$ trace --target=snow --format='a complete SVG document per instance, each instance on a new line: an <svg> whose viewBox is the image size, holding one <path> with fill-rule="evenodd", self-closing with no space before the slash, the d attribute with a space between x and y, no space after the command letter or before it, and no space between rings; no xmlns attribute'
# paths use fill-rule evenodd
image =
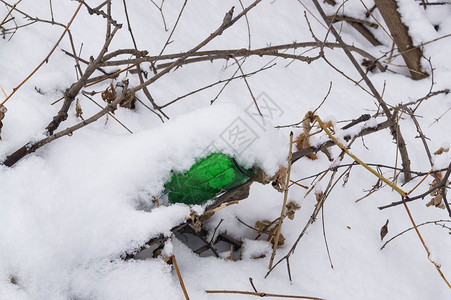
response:
<svg viewBox="0 0 451 300"><path fill-rule="evenodd" d="M138 102L136 110L118 109L114 115L131 130L131 134L109 116L56 141L27 156L11 168L0 165L0 299L184 299L176 272L161 258L175 254L190 299L231 299L230 295L204 293L211 289L252 291L249 276L260 292L314 296L329 299L449 299L450 292L429 260L413 230L393 240L382 250L379 232L386 219L390 220L387 239L412 226L402 206L380 211L376 208L401 199L387 186L355 204L378 180L361 166L352 166L346 185L341 178L326 200L323 213L326 235L334 268L330 266L324 242L321 212L307 231L290 260L293 281L289 282L284 261L265 279L272 249L265 237L256 241L254 231L241 223L253 226L258 220L273 220L280 216L283 195L268 185L252 184L249 198L219 211L204 224L207 229L214 230L221 221L216 234L225 233L244 242L241 253L235 253L236 262L226 259L230 249L221 249L223 258L195 254L182 238L167 242L160 257L123 260L124 256L137 250L150 239L161 235L171 237L171 228L183 222L194 211L200 214L205 207L178 204L156 208L151 198L161 194L173 171L185 172L196 160L218 150L233 156L245 167L259 166L270 176L286 163L290 130L297 136L301 129L274 127L300 122L307 111L314 109L322 102L332 80L332 92L316 113L325 121L333 120L337 138L357 134L361 129L374 127L384 120L374 118L343 131L338 128L365 113L374 114L378 108L373 98L320 59L309 64L278 58L275 66L246 79L266 118L259 118L252 98L244 81L233 80L213 104L209 105L221 88L221 84L181 100L163 110L171 118L163 122ZM76 79L73 60L59 51L71 49L67 35L49 61L7 102L0 143L0 161L28 142L43 139L46 125L58 111L62 102L52 105ZM18 30L11 40L0 39L0 84L8 94L41 62L61 34L63 27L37 23ZM294 1L263 1L248 14L252 48L313 40L304 18L304 7ZM211 1L207 3L189 0L165 54L178 53L192 48L220 25L225 13L234 5L236 14L241 10L240 1ZM231 77L236 69L232 62L217 61L186 65L172 72L148 87L157 103L161 105L200 87ZM450 6L430 7L425 11L415 2L401 0L400 11L416 44L451 33ZM160 13L150 1L127 1L137 48L149 50L150 55L158 55L171 30L165 31ZM432 153L451 142L449 113L436 121L451 105L450 95L441 94L423 102L416 112ZM393 106L423 97L430 89L431 77L417 82L401 74L377 71L368 75L389 105ZM71 27L75 46L84 58L97 55L103 45L105 25L101 17L89 15L83 7ZM396 147L388 129L355 140L350 151L365 162L395 166ZM316 203L315 194L293 185L287 198L302 206L293 220L285 219L282 229L286 244L278 249L276 262L287 253L308 221ZM425 225L420 230L436 261L449 280L451 276L450 237L448 230L435 225ZM424 46L425 57L430 57L434 70L434 90L449 88L451 65L446 49L451 46L449 37ZM400 126L408 145L413 170L427 172L431 167L412 120L404 114ZM246 20L242 19L206 46L204 50L246 48L249 44ZM391 50L391 42L382 30L372 30L384 46L373 47L347 24L342 29L343 40L378 56ZM319 151L317 160L302 159L293 164L291 179L296 180L316 174L332 166L326 156ZM408 203L416 223L449 218L445 210L424 206L427 199ZM121 1L113 1L113 15L123 25L109 49L132 48ZM358 74L340 49L325 49L326 57L349 76L358 79ZM79 3L73 1L52 1L55 21L66 24ZM17 6L31 15L46 19L51 18L47 1L24 1ZM248 136L253 142L240 148L227 136L235 123L249 128ZM172 28L184 1L170 1L163 4L167 28ZM249 57L242 67L244 72L252 72L269 63L272 57ZM361 19L365 11L359 1L348 1L341 7L346 15ZM329 174L321 181L314 177L298 182L321 193L327 186ZM79 96L85 119L99 111L98 107L86 98ZM447 167L451 159L449 152L433 156L435 170ZM313 30L321 40L327 31L308 13ZM71 106L68 119L59 128L65 128L80 122ZM312 146L328 140L325 133L311 137ZM425 192L433 178L429 177L413 194ZM422 178L418 177L401 187L410 191ZM311 2L302 1L315 16L319 16ZM107 82L86 90L104 91ZM393 177L393 169L382 169L384 177ZM18 25L26 22L19 13L14 12ZM330 15L338 8L322 4ZM336 158L341 150L333 146L331 155ZM340 164L349 164L353 161L346 156ZM0 19L9 11L2 5ZM104 1L87 1L95 7ZM150 105L140 91L137 97ZM234 295L233 300L251 297ZM317 49L303 55L315 56ZM253 258L265 253L263 260ZM438 33L432 26L440 24ZM364 1L370 8L373 1Z"/></svg>

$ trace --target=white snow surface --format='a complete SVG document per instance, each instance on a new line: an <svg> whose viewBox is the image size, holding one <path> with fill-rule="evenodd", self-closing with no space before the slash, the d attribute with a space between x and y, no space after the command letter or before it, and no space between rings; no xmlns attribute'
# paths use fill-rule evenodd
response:
<svg viewBox="0 0 451 300"><path fill-rule="evenodd" d="M245 167L259 166L271 175L286 163L290 129L296 138L303 130L298 127L274 127L300 122L307 111L318 108L332 82L331 94L317 112L324 120L333 120L339 140L385 120L381 116L341 132L339 128L364 113L374 114L378 108L373 98L321 60L308 63L259 56L248 58L242 67L244 72L256 71L268 63L276 65L246 79L267 118L256 118L254 102L244 80L233 80L210 106L223 84L182 99L163 110L171 118L163 122L139 102L135 110L119 108L114 115L131 130L132 135L110 117L101 119L28 155L11 168L0 164L0 299L185 299L175 270L160 258L123 260L125 255L138 249L150 239L160 235L171 236L171 229L190 215L190 207L183 204L153 207L151 198L161 194L173 171L187 171L196 160L216 150L232 155ZM358 202L378 180L361 166L353 166L345 186L341 179L326 201L323 212L309 228L290 259L292 282L288 278L284 261L265 279L272 247L264 239L254 241L256 234L238 220L253 226L257 220L273 220L280 215L283 196L269 185L252 184L249 198L216 212L204 225L213 231L221 221L216 234L223 233L244 241L240 260L196 255L181 237L166 245L163 254L175 254L190 299L251 299L245 295L207 294L205 290L233 290L252 291L250 276L259 292L312 296L327 299L450 299L451 293L432 264L413 230L394 239L381 251L380 228L390 219L388 238L412 226L402 205L381 211L377 207L401 200L388 186ZM50 59L5 105L8 110L3 121L0 144L0 162L27 142L43 139L46 126L60 108L61 102L51 106L76 79L73 60L59 49L72 50L66 35ZM320 20L313 4L307 1L284 0L274 1L264 0L248 13L251 41L244 17L202 50L246 48L250 42L252 48L312 40L300 1ZM0 39L0 84L8 95L42 61L62 33L63 27L40 22L18 30L12 38ZM188 51L220 26L225 13L234 5L236 16L242 9L239 1L205 1L189 0L165 54ZM184 65L148 87L156 102L162 105L188 92L232 76L236 70L233 60ZM128 11L138 48L157 56L169 35L184 1L164 1L163 11L169 31L165 31L160 13L151 1L127 1ZM399 4L403 20L408 24L415 43L422 43L451 33L451 6L430 7L425 11L414 1L401 0ZM451 142L450 95L441 94L423 102L416 113L432 152ZM430 90L431 78L415 82L403 74L377 71L369 76L388 104L393 106L423 97ZM105 37L105 21L82 8L71 26L75 47L86 60L100 51ZM305 197L306 190L293 184L287 198L301 206L293 221L285 218L282 229L286 243L277 250L276 262L287 253L308 221L316 203L314 192ZM356 140L350 150L366 163L395 165L396 147L387 129ZM451 280L451 237L448 229L430 224L419 227L434 260L441 263L441 271ZM424 52L434 67L434 90L450 88L451 62L448 55L451 39L447 38L425 45ZM404 113L400 125L407 143L413 170L427 172L431 167L412 120ZM379 30L375 35L385 44L375 48L348 25L337 23L346 42L362 48L378 57L391 49L390 39ZM331 164L323 153L318 153L319 160L301 159L293 164L291 179L296 180L324 171ZM121 0L112 0L112 16L123 24L109 49L133 48ZM425 206L428 197L408 204L416 223L450 219L445 210ZM255 141L238 153L227 141L227 130L235 121L250 127ZM325 49L326 57L345 73L359 81L358 74L340 49ZM51 19L49 1L24 0L17 8L43 19ZM55 21L66 24L79 4L75 1L52 1ZM364 18L365 10L359 1L347 1L341 10L354 18ZM79 95L85 119L99 111L97 106ZM434 156L434 169L446 168L450 161L450 153ZM330 175L321 181L313 177L299 183L325 190ZM313 30L321 40L327 30L307 12ZM78 124L74 104L60 129ZM417 177L401 187L408 192L422 179ZM425 192L433 179L429 177L413 194ZM323 218L333 269L329 262L323 235ZM313 144L328 140L324 132L311 138ZM106 82L84 90L104 91L110 84ZM264 103L277 104L277 112L266 111ZM18 12L12 12L19 25L27 22ZM382 168L383 176L393 177L393 169ZM9 12L3 5L0 9L0 20ZM322 3L329 14L338 9ZM93 8L104 1L85 1ZM342 151L331 147L334 159ZM136 95L150 106L143 92ZM431 72L429 64L422 62L426 71ZM348 156L341 164L353 163ZM315 56L317 49L303 54ZM104 105L98 94L94 99ZM140 83L134 78L130 86ZM346 169L341 167L335 178ZM432 25L440 25L437 33ZM364 1L371 8L373 1ZM298 55L306 49L296 49ZM376 10L374 15L383 22ZM263 254L266 258L252 259Z"/></svg>

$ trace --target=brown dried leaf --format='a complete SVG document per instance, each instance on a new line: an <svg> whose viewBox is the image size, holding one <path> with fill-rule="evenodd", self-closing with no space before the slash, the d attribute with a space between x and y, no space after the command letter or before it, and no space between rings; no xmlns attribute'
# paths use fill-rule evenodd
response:
<svg viewBox="0 0 451 300"><path fill-rule="evenodd" d="M286 205L287 213L287 217L291 220L293 220L295 215L295 212L301 208L298 204L292 201L291 201Z"/></svg>
<svg viewBox="0 0 451 300"><path fill-rule="evenodd" d="M302 150L310 147L309 139L305 133L301 133L296 140L296 149L298 150ZM308 158L312 160L315 160L319 158L313 153L310 153L305 155Z"/></svg>
<svg viewBox="0 0 451 300"><path fill-rule="evenodd" d="M304 142L306 139L306 135L303 133L301 133L296 139L296 149L298 150L302 150L309 147L310 146L308 142Z"/></svg>
<svg viewBox="0 0 451 300"><path fill-rule="evenodd" d="M334 125L333 125L332 121L327 121L329 122L325 122L324 125L324 126L330 130L333 134L335 133L334 129Z"/></svg>
<svg viewBox="0 0 451 300"><path fill-rule="evenodd" d="M125 98L125 99L120 102L120 106L126 108L131 109L135 109L136 98L135 97L135 93L131 93L133 94L128 94Z"/></svg>
<svg viewBox="0 0 451 300"><path fill-rule="evenodd" d="M372 60L364 59L361 64L362 64L362 66L366 67L367 72L372 72L376 67L376 60Z"/></svg>
<svg viewBox="0 0 451 300"><path fill-rule="evenodd" d="M190 216L185 219L190 220L191 220L192 224L193 227L196 233L200 232L201 230L202 223L200 222L199 217L193 210L191 210L190 215Z"/></svg>
<svg viewBox="0 0 451 300"><path fill-rule="evenodd" d="M434 197L427 203L426 204L427 207L432 206L434 206L440 208L445 209L445 207L444 203L442 203L443 198L441 194L438 194L438 195Z"/></svg>
<svg viewBox="0 0 451 300"><path fill-rule="evenodd" d="M77 118L81 118L83 121L84 119L82 115L83 115L83 111L81 107L79 102L79 98L77 98L76 101L75 111L75 115Z"/></svg>
<svg viewBox="0 0 451 300"><path fill-rule="evenodd" d="M432 206L433 206L444 209L445 208L445 204L443 202L442 190L441 188L433 191L429 195L433 197L426 205L427 207ZM434 179L429 188L430 189L434 189L437 185L437 181ZM437 178L441 181L443 180L443 176L442 173L437 173ZM447 179L446 186L447 186L451 183ZM444 190L445 196L447 193L447 189Z"/></svg>
<svg viewBox="0 0 451 300"><path fill-rule="evenodd" d="M441 155L441 154L449 152L449 147L447 148L440 147L435 153L434 151L434 155Z"/></svg>
<svg viewBox="0 0 451 300"><path fill-rule="evenodd" d="M329 148L324 148L326 149L321 149L321 153L322 151L327 157L330 162L332 162L334 160L331 153L330 154Z"/></svg>
<svg viewBox="0 0 451 300"><path fill-rule="evenodd" d="M268 231L268 236L267 241L274 245L275 241L275 236L277 232L277 227L279 226L274 226L276 227L271 228L269 232ZM277 246L281 246L284 245L285 241L285 238L281 232L279 235Z"/></svg>
<svg viewBox="0 0 451 300"><path fill-rule="evenodd" d="M196 233L199 233L201 230L202 225L200 221L198 221L200 220L196 218L195 222L193 223L193 227Z"/></svg>
<svg viewBox="0 0 451 300"><path fill-rule="evenodd" d="M303 130L305 135L308 135L312 128L311 123L313 123L315 119L312 111L308 111L304 117L303 119L302 126Z"/></svg>
<svg viewBox="0 0 451 300"><path fill-rule="evenodd" d="M319 191L321 192L315 192L316 199L318 203L323 199L325 195L324 195L323 191Z"/></svg>
<svg viewBox="0 0 451 300"><path fill-rule="evenodd" d="M317 155L313 153L308 153L310 154L305 155L306 157L312 160L314 160L318 159Z"/></svg>
<svg viewBox="0 0 451 300"><path fill-rule="evenodd" d="M271 178L267 176L267 175L261 168L255 167L251 175L251 180L258 182L262 184L268 184L270 181L271 183Z"/></svg>
<svg viewBox="0 0 451 300"><path fill-rule="evenodd" d="M380 231L381 241L382 241L387 234L388 232L388 225L389 221L387 218L385 225L383 225Z"/></svg>
<svg viewBox="0 0 451 300"><path fill-rule="evenodd" d="M4 105L0 105L0 141L1 139L1 130L3 126L3 125L2 121L5 115L5 114L7 111L6 107Z"/></svg>
<svg viewBox="0 0 451 300"><path fill-rule="evenodd" d="M255 222L254 227L257 230L254 230L254 232L255 234L266 233L268 228L269 225L270 227L271 222L267 220L259 220Z"/></svg>
<svg viewBox="0 0 451 300"><path fill-rule="evenodd" d="M282 192L286 189L287 168L282 166L283 167L280 167L278 171L271 179L273 181L272 184L272 185L277 191Z"/></svg>
<svg viewBox="0 0 451 300"><path fill-rule="evenodd" d="M113 102L117 95L117 93L115 89L114 88L113 84L111 83L109 87L103 92L102 92L101 96L103 100L109 104Z"/></svg>

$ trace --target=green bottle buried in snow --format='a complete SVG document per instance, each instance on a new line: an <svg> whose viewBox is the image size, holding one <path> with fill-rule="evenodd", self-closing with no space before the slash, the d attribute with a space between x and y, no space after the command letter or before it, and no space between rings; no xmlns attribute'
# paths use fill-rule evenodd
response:
<svg viewBox="0 0 451 300"><path fill-rule="evenodd" d="M200 204L212 198L220 192L225 190L229 190L238 186L246 182L250 178L251 171L238 165L234 159L222 153L214 153L198 161L184 174L174 174L169 182L163 186L169 191L168 198L170 203Z"/></svg>

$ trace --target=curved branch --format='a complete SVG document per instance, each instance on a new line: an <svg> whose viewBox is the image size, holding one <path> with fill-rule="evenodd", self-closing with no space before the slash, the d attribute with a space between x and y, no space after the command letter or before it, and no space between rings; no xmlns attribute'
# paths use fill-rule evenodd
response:
<svg viewBox="0 0 451 300"><path fill-rule="evenodd" d="M323 46L331 49L344 47L340 44L327 42L325 43L319 42L294 42L296 43L284 44L252 50L244 49L217 50L207 51L200 51L190 54L189 57L197 57L197 60L188 59L182 64L185 64L202 61L210 61L216 59L224 59L232 57L240 57L254 55L265 55L278 53L277 51L282 50L312 47L319 47ZM164 60L176 59L188 54L188 52L173 54L154 56L147 56L131 59L108 61L110 59L122 54L135 54L127 51L136 51L128 48L128 50L117 51L111 53L105 56L106 59L102 62L102 66L115 66L127 64L132 64L146 62L154 62ZM351 45L346 45L350 50L374 62L381 72L384 72L386 68L372 55L364 50ZM170 64L161 64L156 68L165 68Z"/></svg>
<svg viewBox="0 0 451 300"><path fill-rule="evenodd" d="M15 152L7 157L3 164L6 166L11 167L17 162L25 156L36 151L36 150L49 143L55 140L64 136L71 136L73 132L90 124L96 121L101 117L106 114L115 110L116 110L118 104L125 99L127 92L127 82L121 93L118 93L116 98L109 104L104 108L96 114L89 118L71 127L65 129L49 136L33 144L29 143L23 146Z"/></svg>

